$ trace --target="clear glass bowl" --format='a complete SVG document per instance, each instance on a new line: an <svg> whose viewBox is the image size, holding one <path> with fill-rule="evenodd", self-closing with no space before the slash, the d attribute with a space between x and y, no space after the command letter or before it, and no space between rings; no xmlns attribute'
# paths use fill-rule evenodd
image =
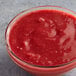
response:
<svg viewBox="0 0 76 76"><path fill-rule="evenodd" d="M54 75L61 74L70 70L76 67L76 60L70 62L65 64L54 66L47 66L49 67L45 66L39 66L30 64L23 61L16 56L12 51L9 45L8 38L9 40L9 33L13 25L16 21L16 20L20 18L24 15L30 12L36 11L39 10L46 10L44 9L51 10L57 10L65 12L70 14L76 17L76 13L75 13L72 11L61 7L55 6L40 6L38 7L32 8L24 11L20 13L12 19L10 23L8 24L5 34L6 45L8 50L8 52L13 61L22 68L30 72L39 75L37 76L42 75L40 76L44 75L45 76L50 75Z"/></svg>

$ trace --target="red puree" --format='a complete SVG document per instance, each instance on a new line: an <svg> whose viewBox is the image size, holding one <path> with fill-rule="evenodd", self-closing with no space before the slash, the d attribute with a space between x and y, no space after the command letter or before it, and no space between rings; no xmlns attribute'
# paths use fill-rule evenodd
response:
<svg viewBox="0 0 76 76"><path fill-rule="evenodd" d="M40 11L32 12L26 15L25 15L19 19L18 19L14 25L11 29L9 37L9 43L12 50L15 55L22 60L28 63L36 65L47 66L54 66L66 63L71 61L75 59L76 59L76 18L73 16L67 13L61 12L62 11L48 10L42 10Z"/></svg>

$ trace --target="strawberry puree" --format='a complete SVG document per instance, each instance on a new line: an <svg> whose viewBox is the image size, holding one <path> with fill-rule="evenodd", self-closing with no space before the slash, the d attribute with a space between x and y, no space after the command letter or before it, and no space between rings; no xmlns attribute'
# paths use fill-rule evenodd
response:
<svg viewBox="0 0 76 76"><path fill-rule="evenodd" d="M25 62L36 65L45 66L54 66L62 64L67 63L75 59L76 59L76 18L73 16L67 13L61 12L62 11L50 10L40 10L42 11L38 11L32 12L28 14L23 16L15 22L12 28L11 29L9 36L9 44L12 51L16 56Z"/></svg>

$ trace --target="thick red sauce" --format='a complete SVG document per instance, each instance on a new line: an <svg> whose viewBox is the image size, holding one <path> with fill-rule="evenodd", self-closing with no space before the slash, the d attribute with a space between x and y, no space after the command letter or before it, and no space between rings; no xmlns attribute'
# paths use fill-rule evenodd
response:
<svg viewBox="0 0 76 76"><path fill-rule="evenodd" d="M54 66L66 63L71 61L75 59L76 59L76 19L75 17L71 15L60 11L50 10L42 10L40 11L32 12L26 15L25 15L16 21L15 23L11 29L11 30L9 34L9 41L10 47L15 55L22 60L28 63L36 65L47 66Z"/></svg>

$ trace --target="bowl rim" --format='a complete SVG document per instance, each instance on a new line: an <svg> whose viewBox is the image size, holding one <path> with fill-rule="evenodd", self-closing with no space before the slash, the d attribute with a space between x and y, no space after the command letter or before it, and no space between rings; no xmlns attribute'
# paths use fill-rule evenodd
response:
<svg viewBox="0 0 76 76"><path fill-rule="evenodd" d="M18 19L25 15L24 15L29 13L33 11L38 11L39 10L39 8L42 8L42 9L40 9L40 10L45 10L47 8L48 9L49 8L49 10L59 10L59 11L62 11L66 13L69 13L70 15L73 15L74 17L76 17L76 13L73 11L69 9L60 6L51 6L51 5L46 5L46 6L37 6L37 7L34 7L29 9L27 9L21 12L14 17L9 23L7 27L5 32L5 43L10 53L12 54L15 58L22 62L23 64L25 64L25 65L33 66L33 67L37 67L38 68L39 67L39 68L59 68L59 67L63 67L70 64L69 64L76 63L76 59L67 63L61 64L56 66L40 66L40 65L34 65L34 64L29 63L22 60L15 55L11 49L8 42L7 37L9 37L9 33L7 33L8 32L8 29L11 25L13 26L13 24L12 23L15 22ZM34 10L31 10L34 9ZM24 13L27 12L27 13ZM43 8L45 8L43 9ZM57 8L57 9L56 9ZM11 27L12 28L12 27Z"/></svg>

